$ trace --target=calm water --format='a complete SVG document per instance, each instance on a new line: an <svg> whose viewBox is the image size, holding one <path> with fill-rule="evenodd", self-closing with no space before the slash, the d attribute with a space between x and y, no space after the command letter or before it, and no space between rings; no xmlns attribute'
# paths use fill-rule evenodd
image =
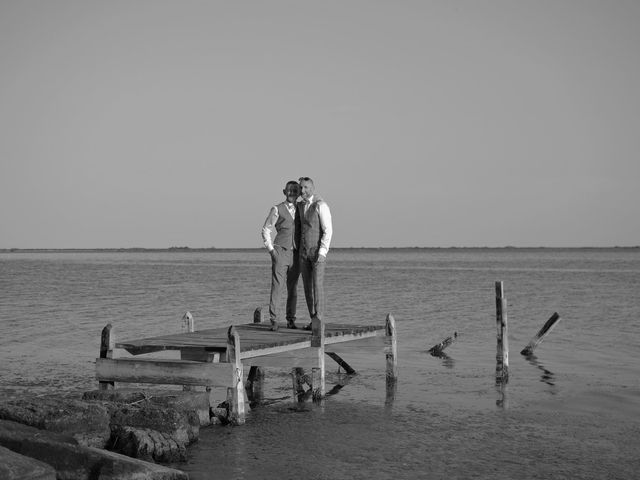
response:
<svg viewBox="0 0 640 480"><path fill-rule="evenodd" d="M640 249L522 249L512 250L454 249L412 250L332 250L326 274L327 321L384 323L386 313L393 313L398 325L400 375L394 399L386 397L383 352L369 347L341 354L359 373L346 379L328 358L328 388L344 385L321 406L307 403L295 408L287 401L291 382L287 369L266 368L265 396L270 405L252 410L245 426L236 428L216 426L202 430L200 441L190 448L190 462L176 466L190 473L191 478L285 479L540 478L637 478L640 455ZM180 319L187 309L194 315L197 329L251 321L255 307L267 307L269 290L269 257L262 251L223 251L208 253L0 253L0 395L7 397L23 393L76 392L95 388L93 372L102 327L111 322L119 339L180 331ZM495 386L495 281L504 281L508 307L511 376L506 386ZM563 319L537 349L535 358L526 359L518 353L556 310ZM455 331L460 336L441 359L430 356L426 350ZM303 295L300 287L299 316L304 321Z"/></svg>

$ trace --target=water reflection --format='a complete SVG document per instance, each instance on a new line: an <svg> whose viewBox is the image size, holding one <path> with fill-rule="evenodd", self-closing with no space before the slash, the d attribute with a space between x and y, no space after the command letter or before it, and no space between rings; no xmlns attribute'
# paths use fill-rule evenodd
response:
<svg viewBox="0 0 640 480"><path fill-rule="evenodd" d="M430 354L434 357L438 358L442 361L442 365L446 367L447 368L453 368L455 364L455 360L447 354L441 351L439 352L431 352L430 350Z"/></svg>
<svg viewBox="0 0 640 480"><path fill-rule="evenodd" d="M549 385L555 388L555 374L551 371L546 368L540 363L535 355L532 354L525 357L529 363L537 368L542 372L541 376L540 381ZM552 389L552 393L555 393L555 389L556 388Z"/></svg>
<svg viewBox="0 0 640 480"><path fill-rule="evenodd" d="M386 376L386 387L385 408L387 411L392 407L396 397L397 389L397 378L392 376Z"/></svg>
<svg viewBox="0 0 640 480"><path fill-rule="evenodd" d="M496 391L497 393L496 406L505 410L509 408L509 402L508 381L508 377L496 376Z"/></svg>

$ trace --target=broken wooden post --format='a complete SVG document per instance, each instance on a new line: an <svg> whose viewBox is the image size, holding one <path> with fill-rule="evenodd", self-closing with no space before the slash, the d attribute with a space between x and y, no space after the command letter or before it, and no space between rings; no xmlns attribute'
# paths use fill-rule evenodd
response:
<svg viewBox="0 0 640 480"><path fill-rule="evenodd" d="M520 353L525 356L532 355L533 351L543 340L551 331L556 324L560 319L559 313L555 312L547 321L543 326L531 340L529 343Z"/></svg>
<svg viewBox="0 0 640 480"><path fill-rule="evenodd" d="M496 298L496 311L497 333L496 374L496 381L500 381L504 382L508 381L508 339L507 316L507 302L504 296L503 282L498 280L495 284Z"/></svg>
<svg viewBox="0 0 640 480"><path fill-rule="evenodd" d="M312 368L312 397L315 402L321 402L325 395L325 325L319 318L315 317L312 320L312 324L311 347L317 349L317 367Z"/></svg>
<svg viewBox="0 0 640 480"><path fill-rule="evenodd" d="M356 371L345 361L336 353L334 352L326 352L326 355L333 359L338 365L344 369L346 373L351 375L356 373Z"/></svg>
<svg viewBox="0 0 640 480"><path fill-rule="evenodd" d="M441 342L435 345L429 349L429 353L433 356L443 356L443 350L450 345L456 340L458 335L455 331L453 335L446 338Z"/></svg>
<svg viewBox="0 0 640 480"><path fill-rule="evenodd" d="M264 373L263 369L257 366L251 366L249 372L246 384L246 389L251 398L252 404L261 403L263 400ZM254 324L258 324L263 322L262 313L262 308L258 307L254 312L253 321Z"/></svg>
<svg viewBox="0 0 640 480"><path fill-rule="evenodd" d="M245 409L243 379L243 366L240 357L241 351L239 334L235 328L231 326L228 331L227 340L227 362L233 364L233 368L232 387L227 388L227 399L230 408L229 421L234 424L245 424Z"/></svg>
<svg viewBox="0 0 640 480"><path fill-rule="evenodd" d="M115 346L115 336L112 330L112 324L107 324L103 329L101 333L100 358L105 358L109 359L113 358L113 353ZM99 390L109 390L114 388L114 381L101 382L99 384Z"/></svg>

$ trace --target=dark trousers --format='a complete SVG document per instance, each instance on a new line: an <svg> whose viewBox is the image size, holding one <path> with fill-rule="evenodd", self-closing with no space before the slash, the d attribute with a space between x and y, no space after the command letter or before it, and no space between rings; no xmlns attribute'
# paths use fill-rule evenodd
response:
<svg viewBox="0 0 640 480"><path fill-rule="evenodd" d="M311 319L317 316L321 321L325 310L324 277L326 261L320 262L308 257L300 258L300 269L302 276L306 301Z"/></svg>
<svg viewBox="0 0 640 480"><path fill-rule="evenodd" d="M271 290L269 310L271 322L280 320L280 301L283 291L286 287L287 294L286 307L286 320L292 322L296 320L297 294L297 285L300 272L297 252L280 246L275 245L272 257L272 273Z"/></svg>

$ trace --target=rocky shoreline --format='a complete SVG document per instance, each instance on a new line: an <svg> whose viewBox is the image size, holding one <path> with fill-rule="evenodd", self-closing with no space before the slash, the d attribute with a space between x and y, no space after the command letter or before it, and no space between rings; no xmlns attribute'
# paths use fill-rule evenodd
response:
<svg viewBox="0 0 640 480"><path fill-rule="evenodd" d="M168 390L119 389L87 391L77 399L50 395L0 401L0 477L7 480L20 479L125 479L181 480L188 479L188 474L172 467L187 460L187 446L198 440L200 427L225 421L225 408L210 408L209 392Z"/></svg>

